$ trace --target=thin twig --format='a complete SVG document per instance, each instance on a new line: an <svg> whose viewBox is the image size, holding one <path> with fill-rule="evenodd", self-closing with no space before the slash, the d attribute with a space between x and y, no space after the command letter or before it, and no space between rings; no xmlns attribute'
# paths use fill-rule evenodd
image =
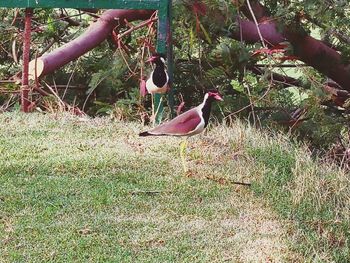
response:
<svg viewBox="0 0 350 263"><path fill-rule="evenodd" d="M250 91L249 84L247 84L246 87L250 103L251 108L251 112L253 116L253 119L254 127L256 127L256 118L254 108L254 104L252 100L251 92Z"/></svg>
<svg viewBox="0 0 350 263"><path fill-rule="evenodd" d="M124 62L128 68L130 73L133 75L137 75L136 74L131 68L128 62L123 53L123 51L119 45L118 50L119 51L121 56L124 61Z"/></svg>
<svg viewBox="0 0 350 263"><path fill-rule="evenodd" d="M46 86L57 99L60 103L62 105L60 106L64 106L65 108L66 104L56 93L49 84L44 81L43 82Z"/></svg>
<svg viewBox="0 0 350 263"><path fill-rule="evenodd" d="M79 58L75 63L74 68L71 74L67 83L66 87L62 96L62 100L63 100L66 94L68 88L72 80L77 68L79 62Z"/></svg>
<svg viewBox="0 0 350 263"><path fill-rule="evenodd" d="M261 100L268 94L271 89L270 84L269 86L265 93L255 101L252 102L240 109L234 112L229 114L230 115L225 116L224 119L225 119L232 116L233 115L234 115L250 107L251 107L251 105L255 103L260 101Z"/></svg>
<svg viewBox="0 0 350 263"><path fill-rule="evenodd" d="M206 176L205 178L212 181L222 184L231 184L247 186L251 186L251 183L240 182L231 180L224 178L216 178L212 176Z"/></svg>
<svg viewBox="0 0 350 263"><path fill-rule="evenodd" d="M300 67L311 67L311 66L304 64L276 64L278 65L273 65L273 67L284 68ZM253 66L260 67L265 67L268 65L266 64L256 64Z"/></svg>
<svg viewBox="0 0 350 263"><path fill-rule="evenodd" d="M164 193L172 193L168 191L152 190L136 190L129 193L133 194L131 195L143 194L152 195Z"/></svg>
<svg viewBox="0 0 350 263"><path fill-rule="evenodd" d="M149 24L154 22L157 21L158 17L153 17L155 18L150 18L150 19L139 24L135 26L131 26L130 29L129 29L124 32L120 34L118 34L118 39L120 39L125 36L128 35L132 32L138 29L148 25Z"/></svg>
<svg viewBox="0 0 350 263"><path fill-rule="evenodd" d="M260 31L259 25L256 18L254 13L250 4L250 1L248 0L246 0L248 7L253 19L256 26L259 37L264 48L266 48L265 42Z"/></svg>
<svg viewBox="0 0 350 263"><path fill-rule="evenodd" d="M18 17L19 12L19 8L16 8L14 17L11 23L11 26L15 26L14 25Z"/></svg>
<svg viewBox="0 0 350 263"><path fill-rule="evenodd" d="M50 42L38 55L38 57L40 57L45 53L57 42L58 42L59 39L55 38L53 38ZM64 33L65 29L66 31L70 26L68 23L62 30L61 32Z"/></svg>

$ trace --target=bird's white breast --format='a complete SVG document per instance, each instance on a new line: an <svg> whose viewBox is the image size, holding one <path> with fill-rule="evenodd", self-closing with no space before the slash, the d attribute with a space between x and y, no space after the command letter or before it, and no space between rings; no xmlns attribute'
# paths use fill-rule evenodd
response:
<svg viewBox="0 0 350 263"><path fill-rule="evenodd" d="M167 79L166 84L162 87L157 87L154 83L152 79L153 79L153 71L150 76L146 82L146 88L148 92L152 94L157 93L162 93L166 92L167 88L167 84L169 79L168 75L165 71Z"/></svg>

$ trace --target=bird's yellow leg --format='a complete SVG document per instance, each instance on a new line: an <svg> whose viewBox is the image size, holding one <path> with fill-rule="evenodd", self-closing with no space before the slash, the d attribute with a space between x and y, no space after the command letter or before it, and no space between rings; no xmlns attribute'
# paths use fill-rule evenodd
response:
<svg viewBox="0 0 350 263"><path fill-rule="evenodd" d="M186 160L187 146L188 141L187 143L187 137L185 137L185 138L180 144L180 155L182 163L183 169L185 176L188 172L187 164Z"/></svg>
<svg viewBox="0 0 350 263"><path fill-rule="evenodd" d="M153 128L155 125L155 116L154 101L154 96L152 92L151 94L151 100L152 106L151 104L152 109L152 113L151 118Z"/></svg>

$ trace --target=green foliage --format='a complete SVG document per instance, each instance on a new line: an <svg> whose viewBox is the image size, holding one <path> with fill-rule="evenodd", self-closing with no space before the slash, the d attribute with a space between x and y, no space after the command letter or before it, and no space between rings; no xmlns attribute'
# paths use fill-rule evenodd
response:
<svg viewBox="0 0 350 263"><path fill-rule="evenodd" d="M254 55L254 52L262 48L261 43L249 44L232 39L232 32L239 30L237 18L245 19L242 13L244 1L205 0L199 1L179 0L173 2L174 85L176 104L180 104L180 93L184 99L186 109L201 102L205 89L217 88L226 96L218 117L223 117L239 110L238 116L260 124L294 133L300 138L309 140L311 146L318 148L328 148L337 136L346 130L347 110L338 110L332 101L332 97L323 91L323 85L328 79L310 67L301 67L293 61L281 62L280 57L293 54L293 47L287 43L286 52L269 55L264 54ZM45 81L51 84L78 86L78 91L70 90L64 93L66 102L76 104L92 115L110 112L107 108L122 107L127 116L142 116L140 111L145 110L146 116L150 111L150 99L141 100L137 94L141 77L145 78L152 69L144 62L148 56L148 51L155 47L156 33L146 27L136 31L122 40L129 52L123 52L124 60L111 38L76 61L46 77ZM278 24L278 30L283 31L283 27L288 26L322 40L340 52L345 65L349 60L350 49L349 40L350 24L349 5L347 1L337 1L331 5L329 1L308 0L304 1L267 0L262 2ZM33 34L33 50L31 57L35 56L34 50L41 52L54 38L55 42L48 50L49 52L75 38L85 30L94 18L75 10L51 10L36 10L35 15L37 29ZM15 10L0 10L0 32L0 58L2 62L0 66L0 79L7 79L20 71L21 62L14 63L13 53L21 59L21 29L23 31L22 10L14 21ZM280 124L290 121L297 108L305 111L305 121L300 125L292 127ZM288 87L281 81L270 81L275 73L292 77L299 82L296 86ZM80 23L80 27L67 27L67 22L59 18L63 13ZM1 101L6 102L10 95L4 94ZM292 64L293 69L285 68L286 64ZM253 70L259 65L260 74ZM118 28L122 33L126 28ZM16 52L12 51L15 42ZM130 102L130 107L125 103Z"/></svg>
<svg viewBox="0 0 350 263"><path fill-rule="evenodd" d="M104 64L111 65L110 67L101 69L96 72L92 74L91 79L89 83L89 89L87 90L87 94L90 94L95 91L99 87L104 87L100 89L105 93L109 93L113 90L117 91L121 91L126 88L123 84L123 76L127 70L126 65L119 59L112 60L109 58L102 58Z"/></svg>

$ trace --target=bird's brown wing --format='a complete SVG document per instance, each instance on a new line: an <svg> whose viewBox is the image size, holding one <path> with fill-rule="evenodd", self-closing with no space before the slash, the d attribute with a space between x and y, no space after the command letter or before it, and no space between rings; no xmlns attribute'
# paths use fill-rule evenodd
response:
<svg viewBox="0 0 350 263"><path fill-rule="evenodd" d="M197 108L194 108L190 110L165 123L150 130L147 132L153 135L178 135L178 136L190 134L189 133L196 129L196 127L200 124L201 120L200 116L197 111Z"/></svg>

